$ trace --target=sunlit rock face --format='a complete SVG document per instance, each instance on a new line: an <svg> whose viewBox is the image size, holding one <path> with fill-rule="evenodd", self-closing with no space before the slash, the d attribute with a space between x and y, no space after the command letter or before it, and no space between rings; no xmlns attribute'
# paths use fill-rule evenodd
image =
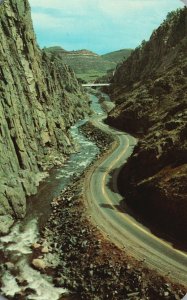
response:
<svg viewBox="0 0 187 300"><path fill-rule="evenodd" d="M112 81L111 90L111 95L117 105L108 118L109 123L134 134L140 137L139 142L132 157L123 172L120 179L121 185L125 188L124 192L130 204L140 211L156 223L160 223L164 229L165 228L173 234L175 231L175 236L185 238L187 231L187 191L186 187L187 167L187 47L187 7L175 12L169 13L167 18L161 26L153 32L149 42L143 42L141 46L134 50L131 56L117 70Z"/></svg>
<svg viewBox="0 0 187 300"><path fill-rule="evenodd" d="M27 0L5 0L1 3L0 10L0 100L0 196L0 233L6 233L13 222L15 218L20 218L24 217L26 209L26 196L31 194L36 193L36 187L42 175L41 171L60 163L63 163L65 156L72 151L72 143L67 131L74 122L85 115L89 110L86 98L78 84L77 80L72 70L61 62L54 58L50 58L38 48L32 24L29 4Z"/></svg>

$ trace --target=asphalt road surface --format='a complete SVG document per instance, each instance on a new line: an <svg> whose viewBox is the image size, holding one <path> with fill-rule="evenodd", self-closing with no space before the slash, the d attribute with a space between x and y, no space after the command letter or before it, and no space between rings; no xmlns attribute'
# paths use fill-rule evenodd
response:
<svg viewBox="0 0 187 300"><path fill-rule="evenodd" d="M93 124L102 130L115 137L115 142L110 153L95 163L85 181L85 192L91 216L93 220L107 237L109 239L125 251L136 258L145 262L148 267L156 270L163 275L167 275L172 278L175 282L187 285L187 253L177 250L169 243L153 235L148 228L145 227L131 216L124 211L120 211L119 205L123 197L119 194L117 186L117 178L120 169L124 164L132 153L136 142L135 138L123 132L118 131L102 123L102 118L96 118L92 120Z"/></svg>

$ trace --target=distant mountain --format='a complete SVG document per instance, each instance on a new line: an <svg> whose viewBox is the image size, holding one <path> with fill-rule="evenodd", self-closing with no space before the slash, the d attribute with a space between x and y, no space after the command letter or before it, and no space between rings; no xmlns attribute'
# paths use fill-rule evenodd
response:
<svg viewBox="0 0 187 300"><path fill-rule="evenodd" d="M104 76L111 70L115 69L118 62L122 61L130 55L131 49L126 49L117 51L107 54L101 56L91 51L85 49L74 51L68 51L58 46L53 46L55 47L44 48L44 51L52 55L56 55L63 60L63 62L67 64L74 69L77 76L81 81L92 82L99 78Z"/></svg>
<svg viewBox="0 0 187 300"><path fill-rule="evenodd" d="M102 55L101 57L105 60L109 60L108 61L117 63L117 64L125 60L129 57L133 50L134 49L122 49L117 51L116 51Z"/></svg>
<svg viewBox="0 0 187 300"><path fill-rule="evenodd" d="M89 50L84 49L73 51L75 50L71 51L68 51L59 46L52 46L54 47L43 48L49 52L53 52L61 54L70 55L79 55L94 56L99 56L99 55Z"/></svg>
<svg viewBox="0 0 187 300"><path fill-rule="evenodd" d="M67 64L73 68L76 74L79 79L87 82L90 81L95 81L97 78L102 76L107 73L108 70L113 69L116 67L116 63L105 60L102 57L95 53L84 49L76 51L67 51L60 47L55 47L45 48L44 51L46 51L52 55L56 55L63 60L63 62Z"/></svg>

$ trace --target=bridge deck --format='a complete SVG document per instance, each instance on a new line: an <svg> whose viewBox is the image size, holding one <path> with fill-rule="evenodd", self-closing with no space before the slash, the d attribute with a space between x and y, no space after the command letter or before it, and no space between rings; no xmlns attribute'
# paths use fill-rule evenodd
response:
<svg viewBox="0 0 187 300"><path fill-rule="evenodd" d="M106 86L110 86L110 83L103 83L97 84L93 83L90 83L86 84L82 84L83 87L97 87Z"/></svg>

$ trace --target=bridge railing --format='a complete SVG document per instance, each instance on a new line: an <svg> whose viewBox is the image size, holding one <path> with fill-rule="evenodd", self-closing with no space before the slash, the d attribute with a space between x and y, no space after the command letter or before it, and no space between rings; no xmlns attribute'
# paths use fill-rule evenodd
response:
<svg viewBox="0 0 187 300"><path fill-rule="evenodd" d="M89 84L82 84L83 87L99 87L106 86L110 86L110 83L99 83L101 84L97 83L99 84L91 83L87 83Z"/></svg>

